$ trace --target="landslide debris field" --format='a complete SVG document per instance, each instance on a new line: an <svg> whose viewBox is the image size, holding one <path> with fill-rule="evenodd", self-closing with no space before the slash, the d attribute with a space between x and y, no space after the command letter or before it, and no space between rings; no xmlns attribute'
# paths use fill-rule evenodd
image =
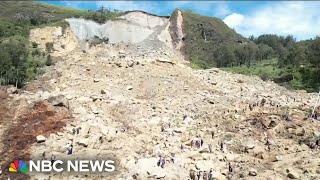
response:
<svg viewBox="0 0 320 180"><path fill-rule="evenodd" d="M27 159L50 159L53 155L58 159L82 159L86 157L111 157L117 160L116 172L111 174L67 174L63 173L18 175L20 179L152 179L198 179L209 179L209 175L214 179L320 179L320 122L308 117L316 99L316 94L299 91L290 91L270 81L263 81L259 78L229 73L215 68L206 70L193 70L176 50L183 46L182 37L183 30L181 25L182 17L178 16L176 20L156 16L141 12L131 12L124 15L121 20L110 22L105 25L93 25L91 21L80 19L69 19L70 27L63 29L59 27L48 27L33 29L30 34L30 40L37 43L44 51L46 42L53 43L54 50L51 54L55 64L46 68L45 73L22 89L6 88L0 91L0 108L1 158L1 164L7 164L18 156ZM66 147L68 143L73 145L73 153L67 156ZM108 38L110 43L96 43L96 39ZM157 165L161 156L165 162L162 167ZM4 170L4 176L17 177ZM125 37L118 34L124 31ZM170 38L175 34L175 39Z"/></svg>

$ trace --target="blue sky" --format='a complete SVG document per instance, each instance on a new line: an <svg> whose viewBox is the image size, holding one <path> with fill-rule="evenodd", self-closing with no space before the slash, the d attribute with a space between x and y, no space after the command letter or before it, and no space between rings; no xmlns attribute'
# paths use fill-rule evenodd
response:
<svg viewBox="0 0 320 180"><path fill-rule="evenodd" d="M320 2L314 1L46 1L46 3L83 9L96 9L102 6L110 9L127 10L142 10L160 15L170 15L173 10L177 8L184 9L190 9L202 15L219 17L230 27L234 29L239 33L245 36L265 34L267 33L283 35L292 35L299 40L308 39L320 35Z"/></svg>

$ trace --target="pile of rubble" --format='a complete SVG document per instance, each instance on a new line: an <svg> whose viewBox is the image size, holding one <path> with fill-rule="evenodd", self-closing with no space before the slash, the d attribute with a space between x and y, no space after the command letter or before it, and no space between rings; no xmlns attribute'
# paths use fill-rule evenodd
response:
<svg viewBox="0 0 320 180"><path fill-rule="evenodd" d="M215 68L207 70L193 70L170 49L158 50L157 58L137 56L140 50L128 51L131 47L121 45L106 45L94 47L85 53L79 47L67 52L55 50L54 55L61 58L36 81L25 87L34 90L11 94L13 101L24 101L30 104L44 100L55 107L66 107L70 112L73 120L67 121L64 128L50 134L46 132L33 138L35 143L30 150L30 158L82 159L88 157L111 157L117 160L116 170L115 174L31 174L32 178L62 179L66 177L78 179L84 178L129 179L144 179L148 178L165 179L237 179L241 178L252 179L316 179L320 178L319 164L320 160L320 122L308 117L314 103L316 95L300 91L290 91L272 82L264 82L260 78L228 73Z"/></svg>

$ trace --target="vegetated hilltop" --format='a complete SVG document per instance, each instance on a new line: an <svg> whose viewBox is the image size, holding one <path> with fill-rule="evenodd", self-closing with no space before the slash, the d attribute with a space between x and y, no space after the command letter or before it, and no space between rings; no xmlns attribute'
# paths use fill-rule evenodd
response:
<svg viewBox="0 0 320 180"><path fill-rule="evenodd" d="M101 22L104 22L105 20L114 19L119 16L120 12L109 11L104 9L99 13L92 11L61 7L33 1L18 1L14 2L10 1L0 1L0 13L1 19L10 20L16 22L22 22L29 23L32 25L37 25L45 23L58 21L63 20L67 18L74 17L90 19Z"/></svg>
<svg viewBox="0 0 320 180"><path fill-rule="evenodd" d="M69 25L65 22L65 18L74 17L78 17L95 20L100 23L110 19L114 19L121 13L117 12L113 12L105 10L98 12L72 9L59 7L31 1L0 1L0 58L1 56L0 65L0 85L4 85L11 84L20 87L22 87L26 82L35 78L37 74L41 73L39 67L43 67L45 65L50 65L52 61L48 53L50 52L40 52L36 44L31 44L28 39L30 29L38 27L49 26L61 26L64 28ZM48 51L51 51L52 44L48 44Z"/></svg>
<svg viewBox="0 0 320 180"><path fill-rule="evenodd" d="M296 41L291 35L286 37L268 34L257 37L244 38L231 29L218 18L202 16L189 11L180 11L182 14L183 47L179 49L191 63L195 67L205 68L218 67L223 67L233 72L257 75L265 80L269 79L293 89L305 89L309 91L318 91L320 84L320 71L319 64L320 54L318 53L320 48L320 38L317 37L313 39L305 41ZM178 10L173 13L174 17L178 15Z"/></svg>
<svg viewBox="0 0 320 180"><path fill-rule="evenodd" d="M247 47L250 51L250 48L256 48L255 44L251 42L247 39L238 34L233 30L228 27L223 21L217 18L213 17L208 17L199 15L194 13L190 11L182 11L183 25L183 31L184 35L182 51L186 58L192 62L193 64L202 68L231 66L244 64L241 58L237 59L231 50L235 50L241 54ZM248 54L247 57L242 58L251 58L250 55L252 54ZM176 15L178 10L172 14Z"/></svg>

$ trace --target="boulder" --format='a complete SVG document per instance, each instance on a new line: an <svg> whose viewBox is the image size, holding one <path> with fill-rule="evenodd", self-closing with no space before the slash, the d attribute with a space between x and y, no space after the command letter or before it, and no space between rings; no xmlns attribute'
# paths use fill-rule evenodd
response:
<svg viewBox="0 0 320 180"><path fill-rule="evenodd" d="M79 140L78 139L77 144L84 147L88 147L89 143L89 140L87 139L83 139L83 138Z"/></svg>
<svg viewBox="0 0 320 180"><path fill-rule="evenodd" d="M139 159L135 165L132 169L134 172L139 174L143 176L157 178L164 178L166 175L165 169L158 166L157 165L158 158L147 158L143 159Z"/></svg>
<svg viewBox="0 0 320 180"><path fill-rule="evenodd" d="M256 148L255 147L254 140L249 140L251 141L247 141L244 145L245 149L248 150Z"/></svg>
<svg viewBox="0 0 320 180"><path fill-rule="evenodd" d="M212 168L213 170L215 167L215 165L213 161L212 161L201 160L197 161L195 166L196 168L197 169L201 171L208 171Z"/></svg>
<svg viewBox="0 0 320 180"><path fill-rule="evenodd" d="M134 63L133 61L128 61L127 64L128 67L133 67Z"/></svg>
<svg viewBox="0 0 320 180"><path fill-rule="evenodd" d="M36 141L37 143L41 143L46 141L46 137L42 135L38 135L36 138Z"/></svg>
<svg viewBox="0 0 320 180"><path fill-rule="evenodd" d="M304 136L305 132L304 128L300 127L295 130L295 134L298 136Z"/></svg>
<svg viewBox="0 0 320 180"><path fill-rule="evenodd" d="M257 170L253 168L252 167L249 171L249 175L252 176L257 176Z"/></svg>
<svg viewBox="0 0 320 180"><path fill-rule="evenodd" d="M287 176L288 178L293 179L299 179L300 177L299 173L296 171L292 169L287 169L287 174L288 172Z"/></svg>
<svg viewBox="0 0 320 180"><path fill-rule="evenodd" d="M56 96L53 96L48 98L48 102L52 104L53 106L57 106L69 108L69 103L67 99L66 99L64 95L60 95Z"/></svg>
<svg viewBox="0 0 320 180"><path fill-rule="evenodd" d="M156 59L157 62L166 63L173 64L171 65L175 64L175 63L168 59L160 58Z"/></svg>
<svg viewBox="0 0 320 180"><path fill-rule="evenodd" d="M106 94L106 91L105 90L101 90L100 93L102 94Z"/></svg>
<svg viewBox="0 0 320 180"><path fill-rule="evenodd" d="M6 90L8 94L15 94L19 91L18 90L16 87L12 86L11 86L6 89Z"/></svg>
<svg viewBox="0 0 320 180"><path fill-rule="evenodd" d="M93 81L95 83L100 82L100 79L96 78L94 78Z"/></svg>

